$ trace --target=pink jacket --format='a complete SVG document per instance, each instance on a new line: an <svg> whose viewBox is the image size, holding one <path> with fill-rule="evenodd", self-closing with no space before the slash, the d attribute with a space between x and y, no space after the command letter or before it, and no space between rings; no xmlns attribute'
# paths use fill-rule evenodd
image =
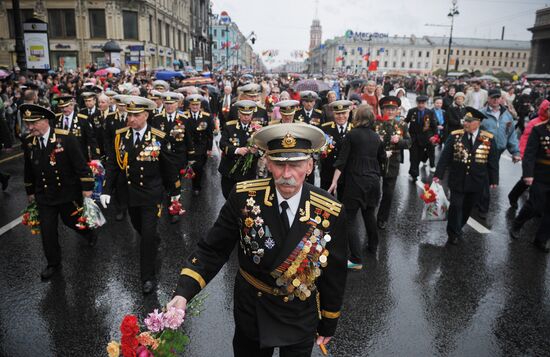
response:
<svg viewBox="0 0 550 357"><path fill-rule="evenodd" d="M523 158L524 151L530 134L534 126L544 121L548 120L548 109L550 106L550 101L544 100L541 104L539 108L537 117L529 121L527 125L524 130L519 142L520 156Z"/></svg>

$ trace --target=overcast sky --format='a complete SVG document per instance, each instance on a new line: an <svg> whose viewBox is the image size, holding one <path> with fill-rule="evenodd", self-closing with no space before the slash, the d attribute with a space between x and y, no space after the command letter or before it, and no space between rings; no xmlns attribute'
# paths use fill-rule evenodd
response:
<svg viewBox="0 0 550 357"><path fill-rule="evenodd" d="M342 35L349 29L359 32L382 32L391 35L449 35L449 27L430 27L425 24L449 25L450 21L447 17L452 0L319 0L318 13L323 32L323 41ZM259 53L264 50L273 49L279 50L279 54L269 67L281 64L288 60L293 60L291 53L297 50L307 50L309 43L309 31L312 20L315 16L315 0L212 0L214 14L225 10L236 23L246 37L252 30L258 35L254 50ZM492 38L500 38L502 26L506 26L504 39L531 40L531 33L526 29L534 25L536 10L550 5L550 0L458 0L459 16L455 18L454 36L461 37Z"/></svg>

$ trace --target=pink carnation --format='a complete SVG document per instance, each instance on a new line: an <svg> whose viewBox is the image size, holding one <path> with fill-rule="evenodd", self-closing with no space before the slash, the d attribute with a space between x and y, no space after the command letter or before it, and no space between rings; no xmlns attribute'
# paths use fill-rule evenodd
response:
<svg viewBox="0 0 550 357"><path fill-rule="evenodd" d="M154 332L159 332L163 330L164 329L163 316L163 312L159 313L157 308L151 313L149 313L147 318L144 321L146 326L149 331Z"/></svg>
<svg viewBox="0 0 550 357"><path fill-rule="evenodd" d="M174 330L180 327L184 320L185 315L185 311L182 309L178 309L174 307L172 307L165 313L164 314L163 319L163 323L166 328L172 329Z"/></svg>

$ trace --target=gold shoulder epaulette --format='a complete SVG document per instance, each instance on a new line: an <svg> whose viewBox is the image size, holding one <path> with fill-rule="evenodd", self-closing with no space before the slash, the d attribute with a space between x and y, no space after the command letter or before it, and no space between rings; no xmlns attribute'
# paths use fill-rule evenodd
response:
<svg viewBox="0 0 550 357"><path fill-rule="evenodd" d="M226 122L227 127L228 126L231 125L235 125L237 124L237 120L234 120Z"/></svg>
<svg viewBox="0 0 550 357"><path fill-rule="evenodd" d="M490 139L491 139L495 136L493 134L487 131L482 130L481 132L481 136L482 135Z"/></svg>
<svg viewBox="0 0 550 357"><path fill-rule="evenodd" d="M352 129L353 129L354 125L353 127L353 123L349 123L348 130L348 131Z"/></svg>
<svg viewBox="0 0 550 357"><path fill-rule="evenodd" d="M55 128L54 132L57 134L64 135L69 135L69 131L67 130L61 129L59 128Z"/></svg>
<svg viewBox="0 0 550 357"><path fill-rule="evenodd" d="M76 115L78 116L77 117L85 119L88 119L88 115L80 113Z"/></svg>
<svg viewBox="0 0 550 357"><path fill-rule="evenodd" d="M29 139L33 137L33 135L32 134L28 134L25 139Z"/></svg>
<svg viewBox="0 0 550 357"><path fill-rule="evenodd" d="M328 197L326 197L311 190L310 195L310 200L311 204L335 216L338 216L341 210L343 204L341 204Z"/></svg>
<svg viewBox="0 0 550 357"><path fill-rule="evenodd" d="M116 130L115 134L116 132L116 134L120 134L125 132L129 130L131 128L127 127L126 127Z"/></svg>
<svg viewBox="0 0 550 357"><path fill-rule="evenodd" d="M158 113L154 115L155 119L157 117L161 117L164 115L162 113Z"/></svg>
<svg viewBox="0 0 550 357"><path fill-rule="evenodd" d="M205 111L202 111L202 115L209 116L211 116L211 114Z"/></svg>
<svg viewBox="0 0 550 357"><path fill-rule="evenodd" d="M334 122L325 122L327 123L323 123L322 126L323 127L331 126L331 128L334 128Z"/></svg>
<svg viewBox="0 0 550 357"><path fill-rule="evenodd" d="M56 118L57 117L60 117L64 114L62 113L55 113Z"/></svg>
<svg viewBox="0 0 550 357"><path fill-rule="evenodd" d="M280 120L273 120L269 122L268 125L270 125L279 124L280 122Z"/></svg>
<svg viewBox="0 0 550 357"><path fill-rule="evenodd" d="M464 130L462 129L457 129L459 130L455 130L451 132L452 135L456 135L463 134L464 132Z"/></svg>
<svg viewBox="0 0 550 357"><path fill-rule="evenodd" d="M151 128L151 133L161 138L164 138L166 134L166 133L156 128Z"/></svg>
<svg viewBox="0 0 550 357"><path fill-rule="evenodd" d="M236 192L244 192L255 191L264 190L268 188L271 180L271 178L267 178L265 179L261 179L251 180L239 182L236 185Z"/></svg>
<svg viewBox="0 0 550 357"><path fill-rule="evenodd" d="M322 114L322 110L318 109L314 109L314 111L320 114Z"/></svg>

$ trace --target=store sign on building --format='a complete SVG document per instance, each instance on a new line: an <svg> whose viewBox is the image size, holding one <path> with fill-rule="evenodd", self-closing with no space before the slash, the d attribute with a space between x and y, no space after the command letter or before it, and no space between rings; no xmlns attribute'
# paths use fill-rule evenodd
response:
<svg viewBox="0 0 550 357"><path fill-rule="evenodd" d="M345 37L349 39L360 40L367 40L371 38L386 38L390 36L386 33L382 33L374 32L373 33L367 32L355 32L351 30L347 30L345 33Z"/></svg>

